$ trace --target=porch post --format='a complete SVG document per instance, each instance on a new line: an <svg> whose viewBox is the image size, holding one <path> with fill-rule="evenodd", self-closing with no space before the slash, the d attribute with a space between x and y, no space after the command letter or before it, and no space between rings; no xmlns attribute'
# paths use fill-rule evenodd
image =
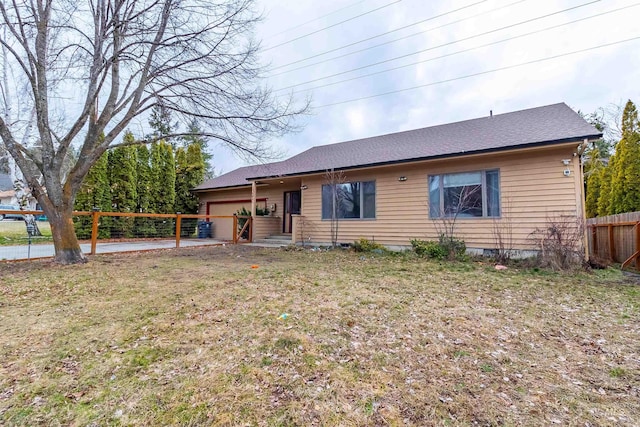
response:
<svg viewBox="0 0 640 427"><path fill-rule="evenodd" d="M256 206L257 190L257 186L256 181L252 181L252 185L251 204L251 216L254 217L256 216Z"/></svg>

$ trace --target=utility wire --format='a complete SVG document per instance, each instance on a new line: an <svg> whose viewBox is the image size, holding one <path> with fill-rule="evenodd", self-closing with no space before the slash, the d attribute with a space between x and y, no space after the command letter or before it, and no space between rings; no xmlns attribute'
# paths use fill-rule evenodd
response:
<svg viewBox="0 0 640 427"><path fill-rule="evenodd" d="M318 57L372 40L399 31L448 15L477 5L485 2L488 0L483 0L478 2L456 9L410 24L382 33L345 45L317 54L298 60L271 68L275 70L302 62ZM506 5L462 19L437 27L424 31L418 32L402 38L393 41L397 41L447 26L484 15L528 0L518 0L516 2ZM271 75L273 76L297 70L298 68L292 70L284 71L280 73ZM382 45L372 46L375 47Z"/></svg>
<svg viewBox="0 0 640 427"><path fill-rule="evenodd" d="M395 61L401 59L413 56L443 47L448 46L504 30L552 16L560 14L596 3L602 0L592 0L592 1L548 14L522 21L478 34L431 47L407 54L373 63L348 70L336 73L296 84L277 89L276 92L315 82L342 75L379 65ZM312 64L304 67L306 67L318 64Z"/></svg>
<svg viewBox="0 0 640 427"><path fill-rule="evenodd" d="M454 52L439 56L384 70L330 83L304 89L291 92L294 94L313 91L319 89L344 83L385 73L444 58L503 43L528 36L540 33L554 29L610 14L634 7L640 6L640 2L608 11L556 25L551 26L541 29L511 37L497 41Z"/></svg>
<svg viewBox="0 0 640 427"><path fill-rule="evenodd" d="M413 90L461 80L492 73L516 68L537 63L539 63L568 56L582 53L598 49L612 46L636 40L640 40L640 34L639 36L587 48L547 57L520 63L497 68L457 77L402 89L386 92L358 98L346 100L319 106L314 108L324 108L379 97Z"/></svg>
<svg viewBox="0 0 640 427"><path fill-rule="evenodd" d="M272 39L277 36L291 31L297 29L314 22L335 14L342 11L365 2L367 0L361 0L341 8L315 18L297 25L281 31L277 33L271 35L263 39L264 40Z"/></svg>
<svg viewBox="0 0 640 427"><path fill-rule="evenodd" d="M369 14L380 10L398 3L403 0L396 0L392 2L371 10L347 19L328 26L300 36L278 44L267 48L262 50L263 52L271 50L284 45L289 44L293 42L324 31L342 24L356 19Z"/></svg>

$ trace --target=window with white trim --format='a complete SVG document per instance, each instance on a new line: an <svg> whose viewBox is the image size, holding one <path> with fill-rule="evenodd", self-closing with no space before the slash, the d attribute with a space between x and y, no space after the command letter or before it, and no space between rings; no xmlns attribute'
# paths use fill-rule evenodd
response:
<svg viewBox="0 0 640 427"><path fill-rule="evenodd" d="M429 214L431 218L453 217L464 218L489 217L500 217L500 184L498 169L481 171L434 175L430 175L428 179L429 189Z"/></svg>
<svg viewBox="0 0 640 427"><path fill-rule="evenodd" d="M332 185L328 184L322 185L322 219L375 219L375 192L376 190L375 181L364 181L362 182L351 182Z"/></svg>

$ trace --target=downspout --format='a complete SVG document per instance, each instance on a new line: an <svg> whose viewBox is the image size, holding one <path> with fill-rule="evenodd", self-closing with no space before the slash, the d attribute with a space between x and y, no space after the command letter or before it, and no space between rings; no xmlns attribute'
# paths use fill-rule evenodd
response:
<svg viewBox="0 0 640 427"><path fill-rule="evenodd" d="M582 144L578 146L577 154L579 166L578 175L579 173L579 190L580 204L578 213L576 214L581 215L581 219L583 226L583 242L585 258L588 261L590 257L589 248L589 243L587 235L586 212L586 199L584 177L584 167L582 154L584 153L588 145L589 140L585 138Z"/></svg>

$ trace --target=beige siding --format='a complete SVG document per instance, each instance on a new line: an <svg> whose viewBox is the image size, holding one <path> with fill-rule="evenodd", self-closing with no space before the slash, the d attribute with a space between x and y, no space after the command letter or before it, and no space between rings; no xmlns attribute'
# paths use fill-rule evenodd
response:
<svg viewBox="0 0 640 427"><path fill-rule="evenodd" d="M258 202L257 206L270 208L275 205L276 210L270 214L270 219L265 219L256 224L254 238L262 238L269 235L282 233L282 223L284 192L289 191L300 190L300 180L281 184L277 179L272 183L259 185L257 189L257 199L267 199ZM251 207L251 186L241 188L229 189L198 193L200 201L199 214L207 214L207 204L210 208L208 215L232 215L244 206L249 211ZM231 219L214 219L214 224L220 223L220 227L214 227L215 238L231 240L232 236L232 226Z"/></svg>
<svg viewBox="0 0 640 427"><path fill-rule="evenodd" d="M244 206L249 211L251 207L251 187L246 188L227 190L220 190L215 192L199 193L200 204L199 209L199 214L224 215L232 215ZM265 207L266 202L260 202L256 205L260 207ZM265 197L258 190L258 197ZM206 211L209 204L209 212Z"/></svg>
<svg viewBox="0 0 640 427"><path fill-rule="evenodd" d="M562 147L525 151L515 154L494 154L470 158L432 161L346 172L347 180L356 181L376 180L376 220L340 220L339 225L339 240L348 244L361 237L392 245L408 245L411 238L436 239L441 221L429 219L427 180L428 175L489 169L499 169L500 176L502 216L498 219L483 218L479 219L457 218L455 235L464 239L469 248L495 248L494 225L505 229L510 225L515 249L531 249L530 233L537 227L543 227L547 218L560 215L570 215L575 217L582 207L576 205L580 202L575 176L577 159L572 156L577 144ZM307 240L318 242L330 242L330 221L321 219L321 189L323 177L318 175L303 178L303 184L309 186L302 194L302 213L305 223L304 231L299 232ZM572 159L571 177L564 177L562 159ZM406 176L407 180L403 182L398 181L399 176ZM299 241L302 236L294 236Z"/></svg>
<svg viewBox="0 0 640 427"><path fill-rule="evenodd" d="M233 239L233 218L210 218L210 221L213 222L213 239L232 241Z"/></svg>
<svg viewBox="0 0 640 427"><path fill-rule="evenodd" d="M268 236L274 235L281 234L282 226L282 222L281 218L277 217L265 216L257 216L254 222L253 239L262 239Z"/></svg>

